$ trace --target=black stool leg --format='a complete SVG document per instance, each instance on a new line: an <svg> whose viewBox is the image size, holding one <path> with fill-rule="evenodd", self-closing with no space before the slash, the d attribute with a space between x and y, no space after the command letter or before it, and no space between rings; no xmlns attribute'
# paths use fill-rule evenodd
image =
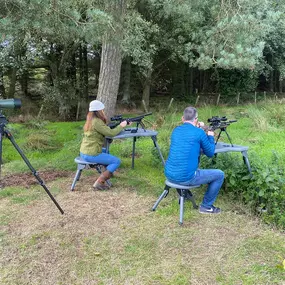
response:
<svg viewBox="0 0 285 285"><path fill-rule="evenodd" d="M158 205L161 201L161 200L167 196L169 192L170 187L166 185L165 186L164 190L158 199L155 203L153 207L152 206L152 211L155 211Z"/></svg>
<svg viewBox="0 0 285 285"><path fill-rule="evenodd" d="M194 209L198 209L198 207L195 201L195 199L191 191L189 190L182 190L185 191L185 197L184 195L185 200L190 200L192 203ZM177 193L179 194L179 204L180 202L180 196L182 196L182 191L181 189L177 189Z"/></svg>
<svg viewBox="0 0 285 285"><path fill-rule="evenodd" d="M196 203L193 195L191 191L190 190L186 190L188 191L187 199L189 199L192 203L194 209L198 209L198 207Z"/></svg>
<svg viewBox="0 0 285 285"><path fill-rule="evenodd" d="M71 187L71 191L73 191L75 187L76 182L79 181L81 174L82 170L84 169L86 165L80 164L78 164L78 166L77 171L75 176Z"/></svg>

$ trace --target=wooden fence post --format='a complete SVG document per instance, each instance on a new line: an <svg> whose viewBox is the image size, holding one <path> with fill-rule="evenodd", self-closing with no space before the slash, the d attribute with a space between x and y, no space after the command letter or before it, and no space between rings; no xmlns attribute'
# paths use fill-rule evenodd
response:
<svg viewBox="0 0 285 285"><path fill-rule="evenodd" d="M145 113L148 113L148 108L147 110L146 104L144 100L142 100L143 108L144 106Z"/></svg>
<svg viewBox="0 0 285 285"><path fill-rule="evenodd" d="M256 105L257 102L257 92L255 90L254 97L254 101Z"/></svg>
<svg viewBox="0 0 285 285"><path fill-rule="evenodd" d="M80 101L78 101L77 108L76 116L76 120L77 122L79 118L80 108Z"/></svg>
<svg viewBox="0 0 285 285"><path fill-rule="evenodd" d="M197 106L197 105L199 101L200 96L198 94L196 98L195 106Z"/></svg>
<svg viewBox="0 0 285 285"><path fill-rule="evenodd" d="M43 104L42 104L39 111L38 116L37 114L37 119L39 119L42 113L43 109Z"/></svg>
<svg viewBox="0 0 285 285"><path fill-rule="evenodd" d="M264 91L264 99L266 102L266 91Z"/></svg>
<svg viewBox="0 0 285 285"><path fill-rule="evenodd" d="M219 104L220 98L220 94L219 92L216 102L217 107Z"/></svg>
<svg viewBox="0 0 285 285"><path fill-rule="evenodd" d="M238 93L237 98L237 106L239 104L240 98L240 93Z"/></svg>
<svg viewBox="0 0 285 285"><path fill-rule="evenodd" d="M171 98L170 102L168 106L167 111L169 111L173 102L174 98Z"/></svg>

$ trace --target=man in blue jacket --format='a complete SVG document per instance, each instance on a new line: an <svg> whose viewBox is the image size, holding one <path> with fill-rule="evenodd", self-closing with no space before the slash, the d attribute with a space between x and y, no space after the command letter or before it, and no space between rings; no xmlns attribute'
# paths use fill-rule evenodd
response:
<svg viewBox="0 0 285 285"><path fill-rule="evenodd" d="M199 208L200 213L218 214L222 211L213 205L217 197L224 180L224 175L223 171L216 169L200 169L198 168L201 149L206 156L213 157L215 149L214 132L208 131L207 135L198 122L198 111L193 107L187 107L184 111L182 119L183 124L175 128L172 133L169 155L165 165L165 175L170 182L186 185L194 186L195 185L208 184L208 187L201 204Z"/></svg>

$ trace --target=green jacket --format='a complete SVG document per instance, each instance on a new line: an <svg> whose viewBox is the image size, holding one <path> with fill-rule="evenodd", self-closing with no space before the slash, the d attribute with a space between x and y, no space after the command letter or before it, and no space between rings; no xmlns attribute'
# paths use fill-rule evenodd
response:
<svg viewBox="0 0 285 285"><path fill-rule="evenodd" d="M90 155L94 156L99 154L102 153L102 148L104 144L104 142L105 136L109 136L111 137L115 136L120 133L123 129L124 128L119 125L113 129L106 125L102 120L98 118L94 118L92 121L92 126L90 131L84 132L82 141L80 149L80 152L86 155Z"/></svg>

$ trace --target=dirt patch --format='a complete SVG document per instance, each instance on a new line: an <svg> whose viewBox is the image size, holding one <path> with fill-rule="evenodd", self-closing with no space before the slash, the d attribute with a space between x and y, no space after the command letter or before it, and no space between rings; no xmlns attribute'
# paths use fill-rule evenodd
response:
<svg viewBox="0 0 285 285"><path fill-rule="evenodd" d="M9 175L2 177L1 181L0 183L2 188L12 186L21 186L27 188L28 188L33 185L38 184L38 181L34 175L30 172L31 173L21 173ZM53 171L49 170L51 171L42 171L38 172L38 176L45 182L53 181L53 180L64 177L68 177L74 174L74 172L68 171Z"/></svg>

